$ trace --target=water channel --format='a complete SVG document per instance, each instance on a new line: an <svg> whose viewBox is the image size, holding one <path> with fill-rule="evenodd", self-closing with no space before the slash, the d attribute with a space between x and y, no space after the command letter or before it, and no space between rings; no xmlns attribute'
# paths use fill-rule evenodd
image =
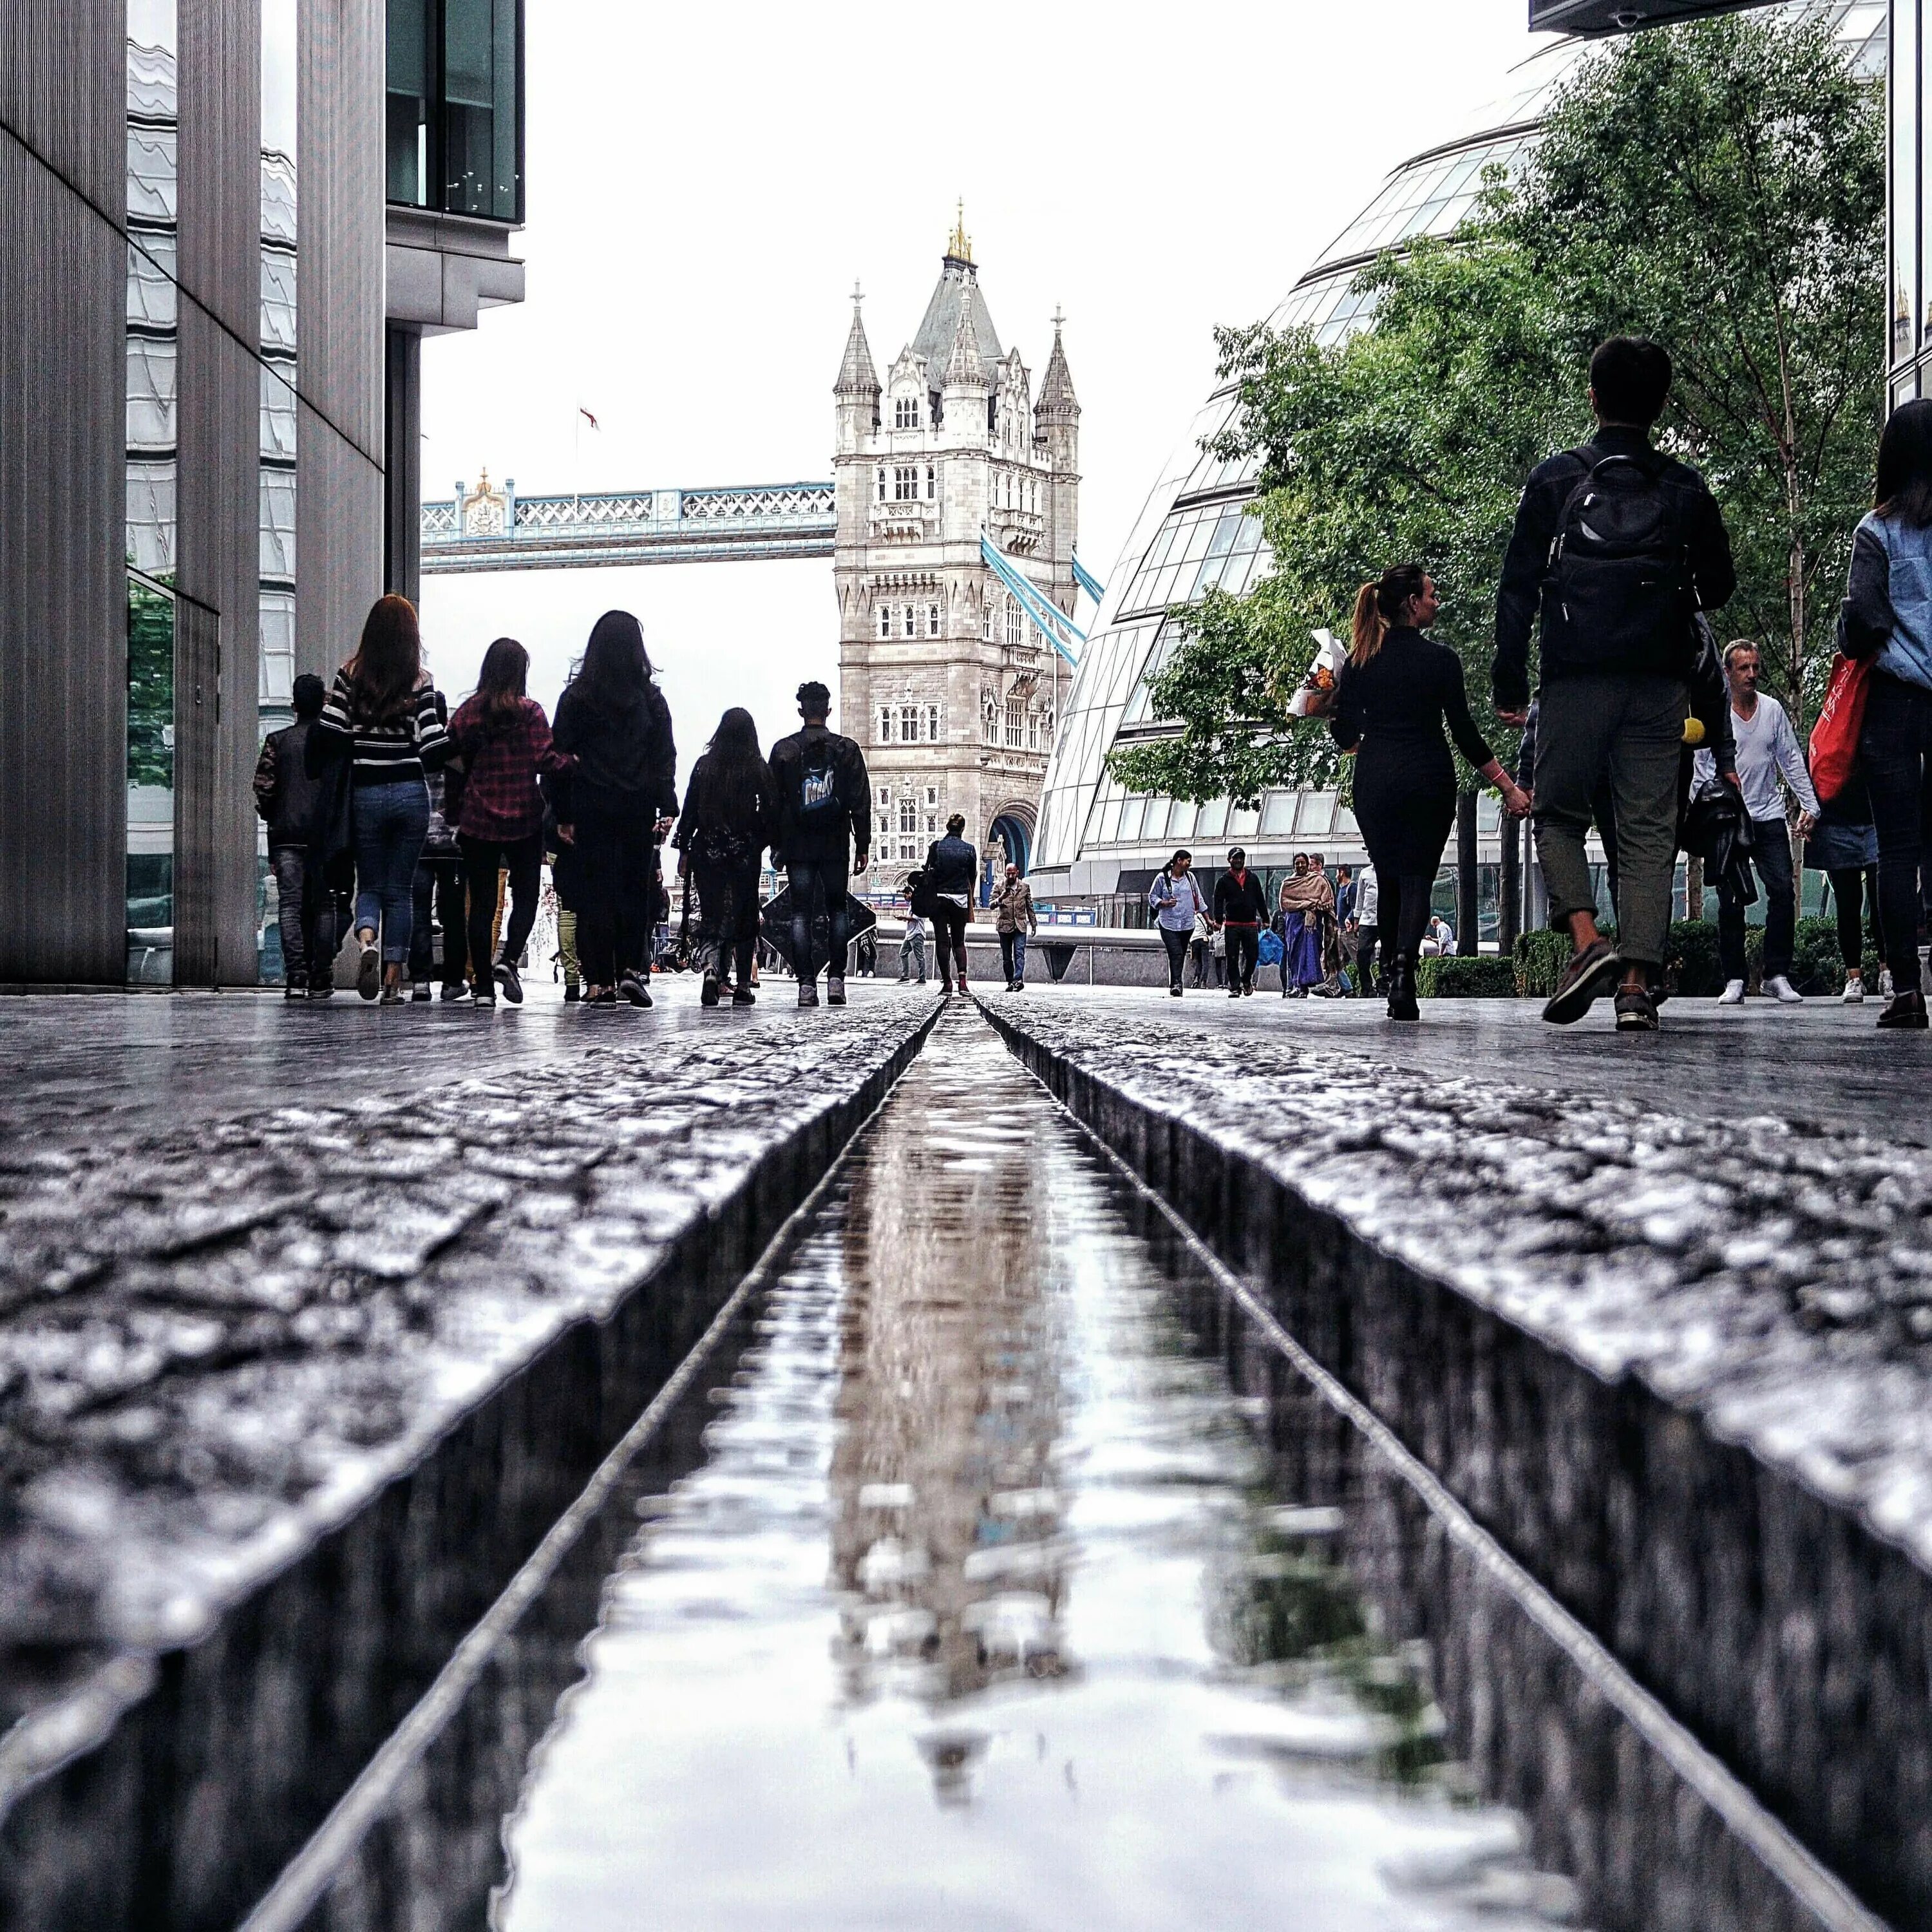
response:
<svg viewBox="0 0 1932 1932"><path fill-rule="evenodd" d="M511 1932L764 1932L764 1928L1304 1928L1316 1932L1493 1931L1594 1922L1571 1872L1630 1868L1640 1840L1612 1766L1631 1762L1613 1719L1495 1610L1458 1598L1428 1516L1252 1331L1200 1264L970 1010L945 1016L706 1378L653 1442L304 1923L332 1932L494 1927ZM1678 1924L1742 1923L1694 1876L1717 1864L1681 1829L1690 1876ZM1537 1739L1536 1823L1496 1800L1522 1738Z"/></svg>

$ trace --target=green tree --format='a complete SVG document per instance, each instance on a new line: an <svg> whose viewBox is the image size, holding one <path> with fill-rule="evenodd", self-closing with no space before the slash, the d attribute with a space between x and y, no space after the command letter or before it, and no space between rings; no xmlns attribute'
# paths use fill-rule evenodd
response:
<svg viewBox="0 0 1932 1932"><path fill-rule="evenodd" d="M1636 35L1586 62L1556 100L1531 164L1514 190L1495 198L1493 220L1547 286L1570 359L1580 364L1594 341L1618 331L1648 334L1670 348L1677 370L1663 437L1703 472L1722 503L1738 566L1739 591L1722 619L1723 633L1759 640L1772 688L1793 706L1802 730L1822 694L1852 532L1868 502L1884 377L1884 114L1880 86L1856 74L1825 13L1779 11Z"/></svg>
<svg viewBox="0 0 1932 1932"><path fill-rule="evenodd" d="M1445 602L1435 632L1465 656L1472 703L1487 698L1496 584L1522 482L1537 461L1588 434L1583 374L1594 344L1618 331L1648 334L1670 346L1679 372L1663 438L1707 475L1731 526L1741 581L1724 628L1762 638L1773 684L1806 721L1822 685L1836 581L1867 490L1882 384L1883 102L1816 16L1745 16L1634 35L1586 58L1562 92L1516 182L1493 181L1482 214L1454 238L1374 265L1358 284L1376 298L1372 322L1341 345L1262 328L1220 332L1222 372L1239 381L1240 406L1217 453L1260 458L1259 514L1276 557L1274 571L1243 599L1217 595L1173 615L1182 636L1151 682L1154 715L1180 722L1178 735L1124 748L1109 763L1124 784L1184 797L1251 797L1270 783L1332 784L1341 767L1322 724L1292 719L1286 706L1312 658L1316 626L1343 632L1356 585L1391 562L1419 560L1438 576Z"/></svg>
<svg viewBox="0 0 1932 1932"><path fill-rule="evenodd" d="M1305 331L1222 330L1222 373L1239 380L1240 409L1216 448L1223 458L1261 458L1259 514L1276 560L1273 571L1244 598L1217 593L1177 616L1184 638L1152 682L1154 714L1182 722L1180 735L1123 749L1112 762L1124 784L1186 797L1252 797L1269 783L1334 784L1344 766L1322 722L1292 719L1287 707L1312 659L1318 626L1343 635L1360 582L1394 562L1419 561L1436 576L1444 604L1434 633L1462 652L1476 701L1486 695L1496 583L1522 476L1552 446L1581 431L1583 404L1563 364L1544 290L1514 244L1483 236L1457 245L1426 244L1405 257L1385 257L1360 278L1377 302L1374 325L1337 345L1322 345Z"/></svg>

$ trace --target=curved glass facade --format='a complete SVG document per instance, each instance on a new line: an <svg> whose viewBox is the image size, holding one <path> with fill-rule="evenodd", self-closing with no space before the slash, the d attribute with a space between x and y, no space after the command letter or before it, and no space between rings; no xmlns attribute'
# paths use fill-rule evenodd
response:
<svg viewBox="0 0 1932 1932"><path fill-rule="evenodd" d="M1365 857L1354 820L1331 793L1270 792L1245 812L1220 800L1202 806L1125 792L1106 772L1104 760L1114 746L1172 730L1150 715L1145 682L1172 650L1175 629L1166 614L1216 584L1242 591L1266 568L1269 553L1249 508L1255 494L1255 464L1221 461L1201 447L1226 425L1236 404L1230 388L1210 398L1160 474L1120 556L1064 712L1061 736L1046 778L1034 870L1038 892L1084 898L1138 890L1178 844L1244 840L1258 868L1285 867L1295 850L1319 849L1331 862ZM1309 326L1324 341L1339 340L1360 323L1372 300L1352 290L1360 269L1382 251L1454 231L1473 208L1486 167L1519 163L1556 88L1588 44L1565 40L1543 47L1513 70L1507 91L1472 117L1468 133L1406 161L1296 284L1269 319L1274 327ZM1838 30L1871 72L1882 72L1886 0L1824 0L1838 14ZM1496 844L1495 801L1484 800L1480 824L1486 848Z"/></svg>

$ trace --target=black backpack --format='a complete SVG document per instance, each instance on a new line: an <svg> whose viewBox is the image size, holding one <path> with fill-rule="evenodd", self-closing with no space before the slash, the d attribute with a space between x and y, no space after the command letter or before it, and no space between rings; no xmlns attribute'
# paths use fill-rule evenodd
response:
<svg viewBox="0 0 1932 1932"><path fill-rule="evenodd" d="M1660 646L1689 655L1694 604L1682 510L1677 494L1665 481L1666 460L1653 453L1598 456L1588 447L1577 453L1591 466L1571 490L1559 516L1545 580L1545 613L1560 622L1567 642L1566 661L1614 667L1624 660L1654 659Z"/></svg>

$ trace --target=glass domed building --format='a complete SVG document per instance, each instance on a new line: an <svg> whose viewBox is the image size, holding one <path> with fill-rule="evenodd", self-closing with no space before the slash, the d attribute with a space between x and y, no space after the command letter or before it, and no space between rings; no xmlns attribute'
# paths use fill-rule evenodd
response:
<svg viewBox="0 0 1932 1932"><path fill-rule="evenodd" d="M1354 818L1332 792L1278 789L1244 808L1224 800L1201 804L1126 792L1106 770L1112 748L1178 732L1178 726L1152 715L1147 683L1172 650L1178 629L1169 612L1217 586L1239 594L1268 568L1270 554L1250 506L1256 495L1255 463L1223 463L1202 449L1232 418L1237 402L1232 384L1210 398L1155 484L1114 569L1065 709L1042 798L1033 875L1036 896L1064 903L1101 903L1120 894L1138 900L1172 850L1188 844L1216 860L1229 843L1242 842L1259 870L1286 869L1295 850L1319 850L1330 862L1360 863L1366 856ZM1477 114L1466 134L1418 154L1395 170L1369 205L1297 283L1269 320L1275 327L1309 326L1325 342L1340 339L1359 324L1369 301L1352 290L1360 271L1384 251L1452 232L1472 211L1488 166L1516 163L1534 140L1548 100L1587 43L1568 38L1542 47L1513 71L1508 90ZM1839 11L1839 30L1874 73L1883 72L1886 0L1825 0ZM1498 806L1485 796L1479 817L1479 859L1488 868L1500 859Z"/></svg>

